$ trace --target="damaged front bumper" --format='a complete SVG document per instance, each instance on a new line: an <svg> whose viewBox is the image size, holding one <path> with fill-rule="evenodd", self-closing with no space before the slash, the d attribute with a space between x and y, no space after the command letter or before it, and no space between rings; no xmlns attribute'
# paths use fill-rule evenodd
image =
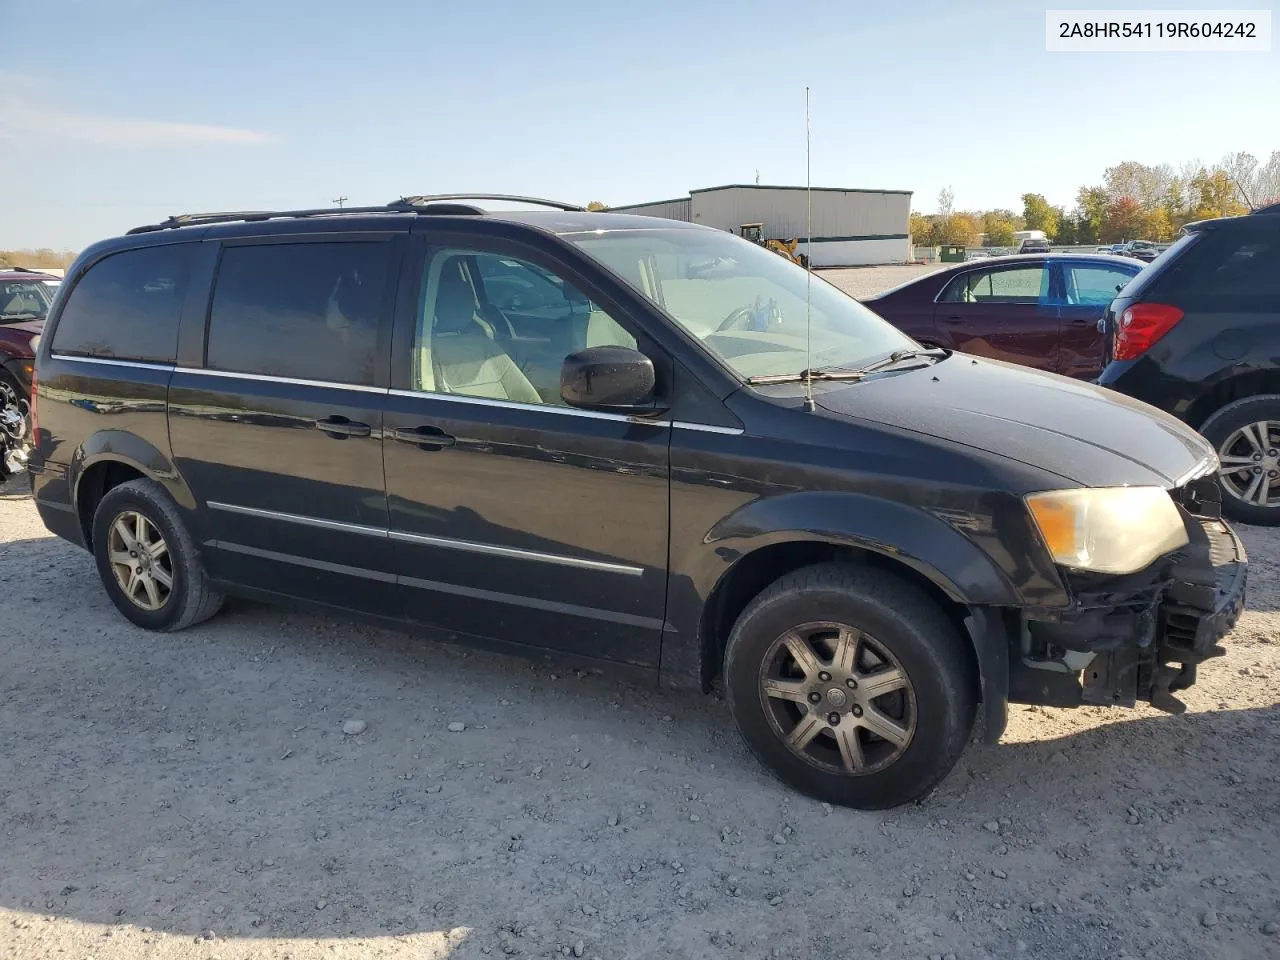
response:
<svg viewBox="0 0 1280 960"><path fill-rule="evenodd" d="M0 378L0 482L26 469L30 451L30 412L28 402L16 393L8 383Z"/></svg>
<svg viewBox="0 0 1280 960"><path fill-rule="evenodd" d="M1139 573L1124 577L1072 573L1067 578L1075 603L1056 620L1022 617L1016 650L1010 652L1010 701L1065 706L1088 704L1131 706L1142 700L1165 712L1182 713L1187 707L1173 694L1194 684L1199 664L1226 652L1219 642L1235 625L1244 608L1248 565L1243 543L1221 518L1216 484L1208 477L1174 493L1188 531L1188 545Z"/></svg>

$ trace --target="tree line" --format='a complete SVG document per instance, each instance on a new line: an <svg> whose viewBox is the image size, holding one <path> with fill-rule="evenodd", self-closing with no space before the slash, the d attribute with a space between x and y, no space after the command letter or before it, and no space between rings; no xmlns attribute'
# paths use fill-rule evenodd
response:
<svg viewBox="0 0 1280 960"><path fill-rule="evenodd" d="M30 269L49 268L66 268L72 263L76 255L73 251L57 251L47 248L38 249L0 250L0 267L25 267Z"/></svg>
<svg viewBox="0 0 1280 960"><path fill-rule="evenodd" d="M1022 194L1022 212L1009 209L981 211L954 211L954 195L950 188L940 191L937 214L910 213L910 231L914 243L926 247L950 242L967 246L1013 246L1015 230L1042 230L1053 244L1070 245L1119 242L1137 239L1171 242L1185 223L1217 217L1240 215L1270 203L1280 202L1280 150L1276 150L1264 164L1246 152L1230 154L1213 164L1189 163L1176 170L1169 163L1152 166L1128 160L1106 169L1102 184L1080 187L1073 208L1051 205L1041 193Z"/></svg>

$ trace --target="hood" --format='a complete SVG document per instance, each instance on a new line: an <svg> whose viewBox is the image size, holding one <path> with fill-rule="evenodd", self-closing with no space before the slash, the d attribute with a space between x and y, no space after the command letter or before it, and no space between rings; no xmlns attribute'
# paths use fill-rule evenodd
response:
<svg viewBox="0 0 1280 960"><path fill-rule="evenodd" d="M33 337L41 333L46 322L42 319L7 323L0 322L0 344L23 348L26 353L31 353L30 344Z"/></svg>
<svg viewBox="0 0 1280 960"><path fill-rule="evenodd" d="M877 376L861 382L815 385L815 402L830 413L885 424L936 437L1006 457L1052 473L1083 486L1158 485L1168 488L1182 483L1208 466L1214 449L1189 427L1162 411L1099 386L998 361L976 358L957 353L931 366Z"/></svg>

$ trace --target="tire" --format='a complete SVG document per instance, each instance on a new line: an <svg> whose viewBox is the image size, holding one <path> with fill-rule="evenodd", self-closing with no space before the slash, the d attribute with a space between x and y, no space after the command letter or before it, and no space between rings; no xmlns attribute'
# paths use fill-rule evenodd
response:
<svg viewBox="0 0 1280 960"><path fill-rule="evenodd" d="M925 592L885 571L834 562L803 568L776 580L748 605L732 628L724 661L724 686L728 702L745 742L766 767L788 785L818 800L861 809L884 809L924 797L955 766L974 725L978 684L971 644ZM810 678L775 680L773 672L780 657L798 665L783 637L798 636L815 625L820 626L808 649L820 652L815 662L827 668L824 698L811 714L808 703L765 696L765 681L793 697L798 683L809 683ZM823 627L835 624L859 630L852 673L840 673L840 647L832 646L830 660L820 656L824 638ZM895 668L907 678L905 688L881 695L861 709L853 697L863 697ZM792 735L807 724L822 727L801 754L784 740L786 722L800 714ZM904 746L874 735L868 727L888 716L895 736L910 730ZM838 732L859 742L846 753ZM888 654L865 671L870 654ZM849 771L850 755L862 761L856 772ZM818 693L810 689L802 700Z"/></svg>
<svg viewBox="0 0 1280 960"><path fill-rule="evenodd" d="M1229 518L1246 523L1269 526L1280 525L1280 457L1270 456L1269 450L1280 452L1280 395L1259 395L1238 400L1219 409L1202 424L1199 431L1213 446L1225 466L1233 456L1243 462L1244 457L1260 452L1263 458L1258 465L1264 472L1262 484L1270 483L1271 506L1248 502L1241 496L1248 493L1254 475L1244 472L1231 475L1219 474L1219 486L1222 492L1223 510ZM1239 432L1253 424L1262 424L1269 421L1272 425L1269 432L1267 447L1259 451ZM1273 478L1269 476L1272 471L1278 475Z"/></svg>
<svg viewBox="0 0 1280 960"><path fill-rule="evenodd" d="M180 517L174 501L159 484L151 480L139 479L120 484L106 492L95 511L92 530L93 550L99 574L109 596L123 615L139 626L152 630L170 632L184 629L212 617L222 606L224 596L211 586L195 545ZM128 541L114 526L120 519L126 531L136 535L138 516L150 526L144 528L159 535L165 547L159 556L144 561L152 572L157 568L168 576L169 586L163 589L159 573L155 573L156 596L143 583L132 591L138 599L132 599L116 573L122 567L111 558L123 559L122 550L128 551ZM153 599L161 601L149 610L142 605ZM129 556L138 556L144 551L135 551Z"/></svg>

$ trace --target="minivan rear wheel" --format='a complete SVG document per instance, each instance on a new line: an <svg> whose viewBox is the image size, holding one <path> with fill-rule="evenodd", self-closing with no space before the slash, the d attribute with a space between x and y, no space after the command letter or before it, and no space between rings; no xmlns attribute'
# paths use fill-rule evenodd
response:
<svg viewBox="0 0 1280 960"><path fill-rule="evenodd" d="M724 677L725 694L745 741L761 761L784 782L817 799L865 810L889 807L920 799L953 768L973 727L977 695L976 673L968 642L936 603L919 588L885 571L846 564L821 564L798 570L776 581L749 604L733 627L725 654Z"/></svg>
<svg viewBox="0 0 1280 960"><path fill-rule="evenodd" d="M125 616L140 627L161 631L177 631L212 617L222 606L223 595L211 586L194 543L168 493L155 481L140 479L120 484L107 492L97 506L93 519L92 544L99 574L110 598Z"/></svg>
<svg viewBox="0 0 1280 960"><path fill-rule="evenodd" d="M1219 409L1201 426L1200 432L1214 446L1220 461L1218 479L1222 492L1223 510L1230 518L1243 522L1261 525L1280 525L1280 395L1261 395L1238 400Z"/></svg>

